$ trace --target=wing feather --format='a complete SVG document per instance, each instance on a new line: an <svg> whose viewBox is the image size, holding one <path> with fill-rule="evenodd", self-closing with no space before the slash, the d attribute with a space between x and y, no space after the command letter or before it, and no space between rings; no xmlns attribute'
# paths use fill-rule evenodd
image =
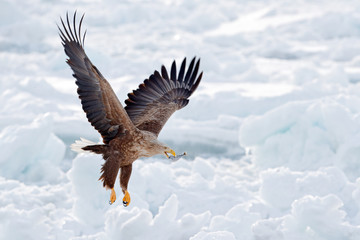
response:
<svg viewBox="0 0 360 240"><path fill-rule="evenodd" d="M124 130L134 130L135 127L121 104L109 83L102 75L98 69L91 63L84 50L84 45L86 30L82 36L81 28L84 15L81 17L78 29L76 27L76 11L73 16L73 21L71 26L68 14L66 14L66 24L60 17L62 29L58 26L60 36L65 52L68 57L67 62L73 71L73 75L76 79L75 83L76 83L78 87L77 91L83 108L90 123L100 133L103 138L104 143L109 143L115 136L123 134Z"/></svg>
<svg viewBox="0 0 360 240"><path fill-rule="evenodd" d="M176 63L174 60L171 67L171 80L174 82L176 82L176 74L177 70L176 67Z"/></svg>
<svg viewBox="0 0 360 240"><path fill-rule="evenodd" d="M180 86L183 81L184 74L185 70L186 62L186 58L185 58L182 63L180 69L178 79L179 85L180 83Z"/></svg>
<svg viewBox="0 0 360 240"><path fill-rule="evenodd" d="M192 61L191 61L185 76L184 83L187 85L189 83L189 79L193 71L194 64L195 60L195 58L193 58Z"/></svg>
<svg viewBox="0 0 360 240"><path fill-rule="evenodd" d="M162 77L167 80L169 80L169 76L168 76L166 68L163 66L161 68Z"/></svg>
<svg viewBox="0 0 360 240"><path fill-rule="evenodd" d="M128 94L128 98L125 102L125 109L135 126L139 129L149 131L157 135L158 135L166 122L174 112L186 106L189 101L188 99L196 89L200 82L202 77L202 71L198 77L198 72L200 63L200 59L195 63L196 58L193 58L187 70L186 69L186 57L182 62L178 76L175 61L172 63L170 71L170 79L168 72L164 66L161 67L161 74L156 70L153 74L141 84L140 84L138 89Z"/></svg>

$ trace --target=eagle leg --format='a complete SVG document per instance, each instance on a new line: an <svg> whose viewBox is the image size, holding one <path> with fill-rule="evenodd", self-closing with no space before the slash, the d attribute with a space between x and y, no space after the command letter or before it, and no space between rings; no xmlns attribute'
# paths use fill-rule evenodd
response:
<svg viewBox="0 0 360 240"><path fill-rule="evenodd" d="M109 203L112 204L115 202L116 198L116 194L114 188L115 183L118 172L120 167L120 163L119 158L117 155L113 155L111 156L110 156L106 159L104 164L102 165L101 172L102 173L99 179L99 180L103 181L103 186L107 189L111 189L111 192L110 199ZM109 153L106 153L102 155L105 156Z"/></svg>
<svg viewBox="0 0 360 240"><path fill-rule="evenodd" d="M112 204L116 201L116 194L114 188L111 188L111 192L109 204L111 205Z"/></svg>
<svg viewBox="0 0 360 240"><path fill-rule="evenodd" d="M132 169L132 164L129 165L121 167L120 174L120 185L124 194L123 203L123 204L126 208L130 203L131 200L130 195L127 190L129 180L131 175Z"/></svg>

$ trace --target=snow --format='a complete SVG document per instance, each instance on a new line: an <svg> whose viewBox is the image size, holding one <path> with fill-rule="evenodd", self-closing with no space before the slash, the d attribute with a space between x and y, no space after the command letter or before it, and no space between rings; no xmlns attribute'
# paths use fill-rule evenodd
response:
<svg viewBox="0 0 360 240"><path fill-rule="evenodd" d="M21 180L22 182L53 183L57 181L63 174L59 166L64 157L65 149L65 145L57 136L52 133L52 119L47 113L33 120L34 121L27 125L11 125L3 129L0 134L0 144L2 148L0 161L2 166L1 170L1 175L7 178Z"/></svg>
<svg viewBox="0 0 360 240"><path fill-rule="evenodd" d="M347 1L297 0L292 2L280 0L239 1L180 1L176 0L134 1L43 1L2 0L0 4L0 160L0 239L177 239L208 240L212 239L285 240L310 239L317 240L360 239L360 1ZM76 88L58 36L56 24L68 11L71 15L76 8L79 14L85 12L84 27L88 30L85 45L88 56L112 85L122 103L126 95L163 64L169 67L173 60L181 61L185 55L189 61L193 56L200 57L203 80L187 107L175 113L158 137L180 154L187 151L187 156L175 162L160 156L135 161L129 185L131 204L125 209L121 203L122 194L117 179L115 187L118 199L112 206L108 204L110 194L98 180L103 159L98 155L71 152L70 145L81 137L97 142L101 139L87 121L76 93Z"/></svg>

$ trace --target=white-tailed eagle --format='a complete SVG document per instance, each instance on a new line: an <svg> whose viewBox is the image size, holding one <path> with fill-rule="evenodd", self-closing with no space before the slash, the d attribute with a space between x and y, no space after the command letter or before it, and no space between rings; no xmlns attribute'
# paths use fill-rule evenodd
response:
<svg viewBox="0 0 360 240"><path fill-rule="evenodd" d="M81 28L84 14L76 27L76 11L71 24L67 13L65 23L60 17L62 28L58 27L60 36L65 52L68 57L67 62L71 68L78 87L77 92L81 101L82 107L90 123L101 135L103 139L103 144L96 144L85 140L77 142L73 147L84 151L88 151L102 155L105 161L101 169L101 176L99 180L103 180L103 186L111 190L110 201L111 205L116 199L114 184L120 168L120 185L124 195L123 202L124 206L129 206L130 198L127 188L132 169L132 163L140 157L150 157L157 154L165 154L168 158L168 153L175 156L175 152L168 146L157 139L162 128L172 114L188 104L188 99L197 88L202 77L202 72L198 75L200 62L194 58L186 69L186 57L182 62L178 72L175 61L173 62L169 74L164 66L161 67L161 73L157 71L139 85L138 89L128 94L128 98L125 102L125 109L121 104L109 83L92 63L84 51L84 43L86 32L82 35Z"/></svg>

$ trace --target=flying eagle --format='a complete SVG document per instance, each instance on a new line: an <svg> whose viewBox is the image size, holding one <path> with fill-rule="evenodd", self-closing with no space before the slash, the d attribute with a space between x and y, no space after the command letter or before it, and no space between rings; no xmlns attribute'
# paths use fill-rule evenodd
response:
<svg viewBox="0 0 360 240"><path fill-rule="evenodd" d="M83 139L72 146L83 151L87 151L102 155L105 161L101 169L101 177L98 179L103 181L103 186L107 189L111 189L110 204L114 203L116 199L116 194L114 190L114 185L117 175L120 169L120 185L124 194L123 205L128 206L130 202L130 196L127 190L128 184L132 169L132 163L140 157L149 157L159 154L164 154L169 158L168 153L176 156L174 150L158 140L158 136L165 123L174 112L188 105L188 99L197 88L202 78L202 72L198 75L200 61L193 58L186 70L186 58L182 61L178 74L175 60L171 66L170 75L163 65L160 74L157 70L139 85L138 89L128 94L128 98L125 102L125 109L121 104L109 83L92 63L84 51L84 43L86 32L81 33L81 28L84 15L80 19L78 27L76 27L76 11L73 16L72 26L70 23L68 14L66 14L66 24L60 17L62 28L58 27L60 36L65 52L68 57L67 62L71 68L78 87L77 92L81 101L82 107L90 123L102 136L103 144L97 144Z"/></svg>

